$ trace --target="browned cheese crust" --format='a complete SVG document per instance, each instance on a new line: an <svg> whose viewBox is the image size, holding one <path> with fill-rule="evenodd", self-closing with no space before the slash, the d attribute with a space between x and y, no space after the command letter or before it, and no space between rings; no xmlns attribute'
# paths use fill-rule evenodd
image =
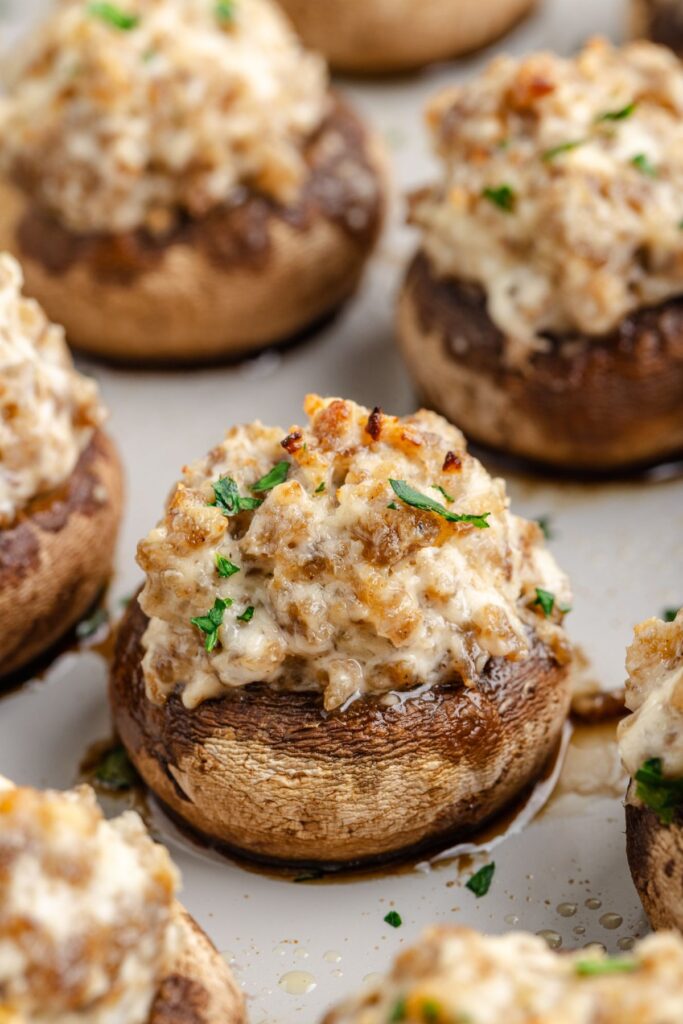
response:
<svg viewBox="0 0 683 1024"><path fill-rule="evenodd" d="M0 245L21 259L28 293L39 300L52 320L64 324L70 343L85 351L114 360L133 362L204 362L290 339L329 315L354 292L383 223L383 161L378 147L361 122L344 103L336 98L332 113L306 147L310 173L297 206L283 208L264 196L246 191L238 203L216 209L200 220L179 214L167 230L156 236L143 229L124 235L76 235L31 201L27 193L9 181L0 181ZM346 174L343 167L350 159L374 175L377 186L372 193L357 187L358 174Z"/></svg>
<svg viewBox="0 0 683 1024"><path fill-rule="evenodd" d="M506 32L535 5L535 0L421 0L420 4L412 0L280 0L307 46L323 53L334 67L351 72L378 73L404 70L447 59L488 44Z"/></svg>
<svg viewBox="0 0 683 1024"><path fill-rule="evenodd" d="M246 1020L244 997L224 959L192 918L177 904L176 919L180 932L179 949L171 972L161 985L150 1015L149 1024L243 1024Z"/></svg>
<svg viewBox="0 0 683 1024"><path fill-rule="evenodd" d="M384 859L467 834L508 804L538 777L555 749L568 708L570 691L567 669L559 666L546 648L537 643L529 659L516 663L493 661L478 687L442 686L388 708L375 698L360 698L343 712L325 713L318 693L280 693L266 685L251 685L188 711L175 693L163 706L147 700L141 666L141 639L148 620L134 600L122 623L111 678L111 700L116 728L145 782L174 814L211 841L271 862L343 864Z"/></svg>
<svg viewBox="0 0 683 1024"><path fill-rule="evenodd" d="M606 471L654 463L683 454L683 299L674 299L651 309L643 309L625 318L614 332L599 338L576 337L551 339L549 352L535 353L522 368L505 365L505 338L489 316L481 287L436 276L425 254L418 254L410 268L399 300L398 331L403 353L423 399L458 425L474 441L537 462L575 470Z"/></svg>
<svg viewBox="0 0 683 1024"><path fill-rule="evenodd" d="M683 7L678 0L631 0L630 21L631 35L636 38L646 37L657 43L666 45L678 53L683 53Z"/></svg>
<svg viewBox="0 0 683 1024"><path fill-rule="evenodd" d="M61 488L29 503L13 525L0 532L0 677L5 677L21 669L47 650L82 618L110 576L122 506L123 490L122 471L114 445L104 433L97 431L81 456L72 474Z"/></svg>
<svg viewBox="0 0 683 1024"><path fill-rule="evenodd" d="M679 816L669 825L662 824L657 815L634 797L632 782L626 806L626 827L627 855L632 877L650 924L655 929L676 928L683 932L683 819Z"/></svg>

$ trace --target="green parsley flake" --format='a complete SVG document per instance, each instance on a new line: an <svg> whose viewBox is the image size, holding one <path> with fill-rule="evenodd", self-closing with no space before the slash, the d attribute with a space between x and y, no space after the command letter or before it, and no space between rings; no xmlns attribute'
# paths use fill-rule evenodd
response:
<svg viewBox="0 0 683 1024"><path fill-rule="evenodd" d="M476 872L466 883L466 887L478 897L482 897L488 894L491 885L495 870L495 862L485 865Z"/></svg>
<svg viewBox="0 0 683 1024"><path fill-rule="evenodd" d="M506 213L512 213L516 205L516 195L513 189L507 183L497 187L487 187L481 192L482 197Z"/></svg>
<svg viewBox="0 0 683 1024"><path fill-rule="evenodd" d="M391 510L397 511L399 510L399 506L394 502L390 502L387 506L387 508Z"/></svg>
<svg viewBox="0 0 683 1024"><path fill-rule="evenodd" d="M397 928L401 926L403 922L400 914L396 911L392 910L387 913L384 918L384 921L392 927Z"/></svg>
<svg viewBox="0 0 683 1024"><path fill-rule="evenodd" d="M654 812L658 817L661 823L668 825L672 823L677 809L683 804L683 779L666 779L663 774L661 758L655 758L645 761L635 776L636 784L636 794L643 804Z"/></svg>
<svg viewBox="0 0 683 1024"><path fill-rule="evenodd" d="M663 609L662 617L665 622L669 623L675 621L676 618L681 608L677 608L672 607Z"/></svg>
<svg viewBox="0 0 683 1024"><path fill-rule="evenodd" d="M287 460L282 460L268 473L250 487L251 491L257 493L267 492L286 481L291 465Z"/></svg>
<svg viewBox="0 0 683 1024"><path fill-rule="evenodd" d="M650 177L657 177L657 170L656 168L645 154L640 153L633 157L630 162L640 173Z"/></svg>
<svg viewBox="0 0 683 1024"><path fill-rule="evenodd" d="M98 633L103 627L109 623L109 611L102 606L97 609L89 616L78 623L75 630L76 638L79 640L89 639Z"/></svg>
<svg viewBox="0 0 683 1024"><path fill-rule="evenodd" d="M557 157L565 153L575 150L585 143L586 139L578 139L576 140L568 141L559 144L546 150L542 155L543 162L551 162Z"/></svg>
<svg viewBox="0 0 683 1024"><path fill-rule="evenodd" d="M455 500L455 498L447 492L446 492L444 488L437 484L434 484L433 487L441 493L445 500L449 503L453 503Z"/></svg>
<svg viewBox="0 0 683 1024"><path fill-rule="evenodd" d="M553 539L554 534L552 526L552 521L550 515L543 515L536 518L536 521L542 532L546 540Z"/></svg>
<svg viewBox="0 0 683 1024"><path fill-rule="evenodd" d="M320 494L324 492L326 488L326 485L324 481L319 484L314 493L316 494Z"/></svg>
<svg viewBox="0 0 683 1024"><path fill-rule="evenodd" d="M458 523L468 523L480 529L490 528L487 520L491 513L484 513L480 515L464 514L457 514L447 509L441 504L417 491L404 481L390 479L389 482L396 496L407 505L420 510L434 512L449 522Z"/></svg>
<svg viewBox="0 0 683 1024"><path fill-rule="evenodd" d="M237 485L234 479L230 477L221 477L213 486L215 501L211 504L216 507L227 517L235 516L243 511L252 511L256 509L263 503L263 499L240 496Z"/></svg>
<svg viewBox="0 0 683 1024"><path fill-rule="evenodd" d="M608 957L603 959L594 959L580 960L575 963L575 970L577 974L582 977L593 977L612 974L631 973L637 970L640 965L636 960L627 958L612 957Z"/></svg>
<svg viewBox="0 0 683 1024"><path fill-rule="evenodd" d="M229 578L240 572L240 568L224 556L217 552L215 556L215 561L218 574L221 578Z"/></svg>
<svg viewBox="0 0 683 1024"><path fill-rule="evenodd" d="M191 624L195 626L206 635L205 644L206 651L210 653L214 650L218 643L218 629L222 624L225 610L233 604L232 599L216 597L213 608L204 616L195 617L190 620Z"/></svg>
<svg viewBox="0 0 683 1024"><path fill-rule="evenodd" d="M421 1004L420 1009L422 1020L428 1024L436 1024L440 1017L441 1013L441 1006L435 999L424 999Z"/></svg>
<svg viewBox="0 0 683 1024"><path fill-rule="evenodd" d="M115 792L120 792L131 789L139 780L137 773L127 754L125 748L121 745L117 745L104 753L93 774L94 780L103 788Z"/></svg>
<svg viewBox="0 0 683 1024"><path fill-rule="evenodd" d="M140 18L136 15L125 12L115 5L107 2L97 2L89 4L86 12L91 16L97 18L115 28L122 31L129 31L137 27L140 22Z"/></svg>
<svg viewBox="0 0 683 1024"><path fill-rule="evenodd" d="M400 997L395 1003L388 1018L388 1024L398 1024L406 1019L407 1012L406 997Z"/></svg>
<svg viewBox="0 0 683 1024"><path fill-rule="evenodd" d="M254 616L255 610L254 606L250 606L239 616L237 616L237 621L247 623L251 622Z"/></svg>
<svg viewBox="0 0 683 1024"><path fill-rule="evenodd" d="M549 591L536 587L536 598L534 602L532 602L532 606L539 606L542 610L546 618L550 618L555 606L555 596Z"/></svg>
<svg viewBox="0 0 683 1024"><path fill-rule="evenodd" d="M630 117L634 112L637 106L637 102L633 101L631 103L617 110L604 112L596 118L596 123L609 122L614 122L624 120Z"/></svg>
<svg viewBox="0 0 683 1024"><path fill-rule="evenodd" d="M215 15L218 21L224 24L233 24L236 17L235 0L219 0L215 7Z"/></svg>

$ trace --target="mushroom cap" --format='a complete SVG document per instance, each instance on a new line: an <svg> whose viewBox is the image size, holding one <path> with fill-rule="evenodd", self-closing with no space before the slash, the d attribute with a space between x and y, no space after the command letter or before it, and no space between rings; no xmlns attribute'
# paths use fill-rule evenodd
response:
<svg viewBox="0 0 683 1024"><path fill-rule="evenodd" d="M235 356L301 335L333 313L355 291L380 230L384 211L384 161L379 144L349 107L335 96L329 117L306 146L311 171L299 202L283 208L249 190L236 204L215 210L198 220L180 214L169 229L156 237L143 230L123 235L75 235L9 180L0 180L0 246L17 255L24 269L26 292L38 300L52 320L64 324L69 342L78 349L115 361L133 363L199 363Z"/></svg>
<svg viewBox="0 0 683 1024"><path fill-rule="evenodd" d="M73 472L61 488L32 500L20 513L13 525L0 531L0 673L3 678L23 668L50 648L83 617L109 579L122 509L123 493L122 470L115 447L105 433L97 430L82 454Z"/></svg>
<svg viewBox="0 0 683 1024"><path fill-rule="evenodd" d="M268 685L254 684L187 710L176 692L161 706L147 699L141 663L143 635L149 620L133 600L121 625L111 676L110 694L115 726L141 776L172 814L211 843L272 863L346 865L384 860L464 836L491 818L539 777L557 745L570 700L569 673L535 637L529 658L516 662L493 659L477 687L466 688L459 682L405 694L394 704L364 696L340 712L325 713L319 693L280 693Z"/></svg>
<svg viewBox="0 0 683 1024"><path fill-rule="evenodd" d="M244 998L226 962L199 926L177 902L174 917L180 940L172 969L161 985L150 1014L149 1024L243 1024L246 1020Z"/></svg>
<svg viewBox="0 0 683 1024"><path fill-rule="evenodd" d="M510 28L535 5L535 0L422 0L418 5L412 0L286 0L280 0L307 46L319 51L338 69L354 72L378 73L403 70L450 58L490 43Z"/></svg>
<svg viewBox="0 0 683 1024"><path fill-rule="evenodd" d="M678 815L670 825L662 823L656 813L640 802L635 795L635 785L632 781L629 788L625 810L626 814L626 836L628 861L634 883L651 926L655 929L675 928L683 932L683 819Z"/></svg>
<svg viewBox="0 0 683 1024"><path fill-rule="evenodd" d="M614 332L598 338L553 339L547 352L534 354L523 368L509 366L505 359L505 338L487 313L485 296L480 287L437 276L427 256L419 251L408 271L398 304L398 336L403 355L425 401L460 426L473 441L542 464L574 470L602 472L635 468L666 460L683 453L683 299L674 299L626 317Z"/></svg>

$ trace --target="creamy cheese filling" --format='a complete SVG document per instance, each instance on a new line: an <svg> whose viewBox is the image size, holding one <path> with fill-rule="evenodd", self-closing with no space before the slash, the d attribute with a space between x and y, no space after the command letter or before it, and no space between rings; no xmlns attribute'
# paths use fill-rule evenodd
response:
<svg viewBox="0 0 683 1024"><path fill-rule="evenodd" d="M176 940L171 914L178 877L164 848L152 842L139 816L131 811L108 823L87 786L65 793L0 786L0 1020L24 1020L33 1024L146 1024L155 995L170 966Z"/></svg>
<svg viewBox="0 0 683 1024"><path fill-rule="evenodd" d="M650 759L660 759L663 774L669 778L683 778L683 610L672 623L653 618L636 627L634 640L627 654L627 668L629 675L626 690L626 705L634 713L620 723L619 740L622 760L631 777Z"/></svg>
<svg viewBox="0 0 683 1024"><path fill-rule="evenodd" d="M306 172L301 143L319 126L328 108L327 75L321 59L304 52L278 7L270 0L124 0L116 4L95 4L85 0L60 0L39 31L29 40L9 76L9 96L0 107L0 136L5 166L72 230L124 232L144 225L153 231L168 227L168 209L180 207L199 217L218 204L239 199L244 186L286 202L296 196Z"/></svg>
<svg viewBox="0 0 683 1024"><path fill-rule="evenodd" d="M21 294L22 276L19 264L9 255L0 253L0 528L11 523L15 516L32 498L60 485L68 478L92 436L93 430L105 419L95 383L76 372L65 342L63 329L50 323L38 305Z"/></svg>
<svg viewBox="0 0 683 1024"><path fill-rule="evenodd" d="M543 347L547 333L600 335L610 331L631 312L681 294L683 282L683 69L670 51L642 41L619 49L595 40L571 60L543 52L520 60L505 56L496 59L483 74L436 97L427 116L444 169L440 183L414 196L411 219L423 230L423 246L439 274L482 284L491 318L507 336L511 360Z"/></svg>
<svg viewBox="0 0 683 1024"><path fill-rule="evenodd" d="M484 936L464 928L433 928L425 934L419 944L400 955L390 975L332 1012L329 1019L336 1024L386 1024L390 1021L411 1024L561 1024L671 1024L679 1024L683 1014L683 940L677 934L662 932L642 940L628 956L615 961L591 950L559 955L551 951L543 939L530 934L512 933L502 936Z"/></svg>
<svg viewBox="0 0 683 1024"><path fill-rule="evenodd" d="M285 690L322 691L327 709L337 708L356 694L377 694L460 678L474 686L492 658L526 659L534 634L542 636L561 660L570 657L561 621L570 597L568 581L544 546L540 527L510 514L503 481L491 478L479 462L468 454L462 434L438 415L423 411L403 419L370 411L351 402L310 396L305 403L311 424L285 431L256 424L233 428L205 459L186 469L169 500L164 519L138 547L138 560L147 577L139 602L150 619L144 638L144 670L149 698L161 702L178 687L187 706L260 681ZM418 509L394 492L406 484L442 510ZM228 515L218 498L225 487L234 489L243 510ZM273 470L279 482L254 487Z"/></svg>

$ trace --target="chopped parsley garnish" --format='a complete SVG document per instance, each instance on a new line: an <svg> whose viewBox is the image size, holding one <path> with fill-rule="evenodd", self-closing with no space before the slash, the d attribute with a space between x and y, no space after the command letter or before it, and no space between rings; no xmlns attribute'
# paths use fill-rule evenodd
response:
<svg viewBox="0 0 683 1024"><path fill-rule="evenodd" d="M542 155L542 160L546 162L550 162L562 154L572 151L581 146L585 143L586 139L578 139L561 143L544 151Z"/></svg>
<svg viewBox="0 0 683 1024"><path fill-rule="evenodd" d="M400 997L395 1003L388 1018L388 1024L398 1024L406 1019L407 1012L406 997Z"/></svg>
<svg viewBox="0 0 683 1024"><path fill-rule="evenodd" d="M104 753L92 776L100 786L111 791L121 792L132 788L139 780L137 773L127 754L125 748L121 745L117 745Z"/></svg>
<svg viewBox="0 0 683 1024"><path fill-rule="evenodd" d="M683 779L668 779L663 776L661 759L654 758L645 761L635 776L636 784L636 794L643 804L657 814L661 824L671 824L677 808L683 805Z"/></svg>
<svg viewBox="0 0 683 1024"><path fill-rule="evenodd" d="M513 189L508 184L504 184L497 187L487 187L482 192L482 197L506 213L510 213L514 211L516 203L516 195Z"/></svg>
<svg viewBox="0 0 683 1024"><path fill-rule="evenodd" d="M466 887L478 897L482 897L488 894L491 885L495 870L495 862L485 865L476 872L466 883Z"/></svg>
<svg viewBox="0 0 683 1024"><path fill-rule="evenodd" d="M89 4L86 12L91 16L100 19L115 28L122 31L128 31L137 27L140 21L139 17L124 11L114 4L107 2L94 2Z"/></svg>
<svg viewBox="0 0 683 1024"><path fill-rule="evenodd" d="M662 617L665 622L669 623L675 621L680 608L670 607L672 608L666 608L663 610Z"/></svg>
<svg viewBox="0 0 683 1024"><path fill-rule="evenodd" d="M237 616L237 621L247 623L252 621L255 612L255 608L253 606L249 606L241 615Z"/></svg>
<svg viewBox="0 0 683 1024"><path fill-rule="evenodd" d="M427 1024L436 1024L441 1016L441 1005L434 999L429 998L423 1000L420 1006L420 1010L422 1019Z"/></svg>
<svg viewBox="0 0 683 1024"><path fill-rule="evenodd" d="M222 624L225 610L230 607L233 603L231 599L217 597L212 608L206 615L195 617L190 620L193 625L206 635L205 644L206 651L210 653L214 650L218 643L218 629Z"/></svg>
<svg viewBox="0 0 683 1024"><path fill-rule="evenodd" d="M656 168L645 154L640 153L634 156L630 162L640 173L652 177L657 177L657 170Z"/></svg>
<svg viewBox="0 0 683 1024"><path fill-rule="evenodd" d="M215 15L218 20L225 24L231 24L234 22L236 13L235 8L235 0L219 0L215 6Z"/></svg>
<svg viewBox="0 0 683 1024"><path fill-rule="evenodd" d="M635 111L637 104L634 100L631 103L619 109L612 111L608 111L601 114L596 118L596 123L621 121L630 117Z"/></svg>
<svg viewBox="0 0 683 1024"><path fill-rule="evenodd" d="M213 486L215 501L211 504L218 508L226 516L230 517L238 514L243 511L252 511L256 509L263 503L263 499L259 499L248 497L243 497L239 495L238 487L234 479L230 477L221 477Z"/></svg>
<svg viewBox="0 0 683 1024"><path fill-rule="evenodd" d="M631 973L637 970L640 965L636 960L627 958L611 957L601 959L590 959L577 961L575 965L575 970L578 975L584 977L591 977L621 973Z"/></svg>
<svg viewBox="0 0 683 1024"><path fill-rule="evenodd" d="M282 460L275 465L272 470L250 487L251 492L260 493L269 491L286 481L291 465L287 460Z"/></svg>
<svg viewBox="0 0 683 1024"><path fill-rule="evenodd" d="M407 505L420 510L434 512L449 522L470 524L480 529L490 528L487 520L491 513L485 513L480 515L464 514L457 514L447 509L441 504L417 491L404 481L390 479L389 482L396 496Z"/></svg>
<svg viewBox="0 0 683 1024"><path fill-rule="evenodd" d="M75 630L77 640L83 640L93 637L104 626L109 623L109 615L108 610L102 606L95 610L92 614L78 623Z"/></svg>
<svg viewBox="0 0 683 1024"><path fill-rule="evenodd" d="M392 927L397 928L401 926L403 922L400 914L396 911L392 910L387 913L384 918L384 921Z"/></svg>
<svg viewBox="0 0 683 1024"><path fill-rule="evenodd" d="M229 578L240 572L240 568L225 557L219 553L216 553L215 559L216 567L218 574L221 578Z"/></svg>
<svg viewBox="0 0 683 1024"><path fill-rule="evenodd" d="M548 515L537 516L536 521L542 532L546 540L549 540L553 538L553 531L551 523L551 517Z"/></svg>
<svg viewBox="0 0 683 1024"><path fill-rule="evenodd" d="M295 883L304 883L319 880L323 878L325 874L323 870L315 868L296 876L291 880Z"/></svg>
<svg viewBox="0 0 683 1024"><path fill-rule="evenodd" d="M453 496L446 492L444 488L437 484L434 484L433 487L441 493L445 500L449 503L454 503L455 499Z"/></svg>
<svg viewBox="0 0 683 1024"><path fill-rule="evenodd" d="M536 599L532 602L532 606L539 606L542 610L546 618L550 618L555 606L555 595L548 591L537 587L536 590Z"/></svg>
<svg viewBox="0 0 683 1024"><path fill-rule="evenodd" d="M324 481L319 484L314 493L319 494L324 492L326 488L326 485Z"/></svg>

